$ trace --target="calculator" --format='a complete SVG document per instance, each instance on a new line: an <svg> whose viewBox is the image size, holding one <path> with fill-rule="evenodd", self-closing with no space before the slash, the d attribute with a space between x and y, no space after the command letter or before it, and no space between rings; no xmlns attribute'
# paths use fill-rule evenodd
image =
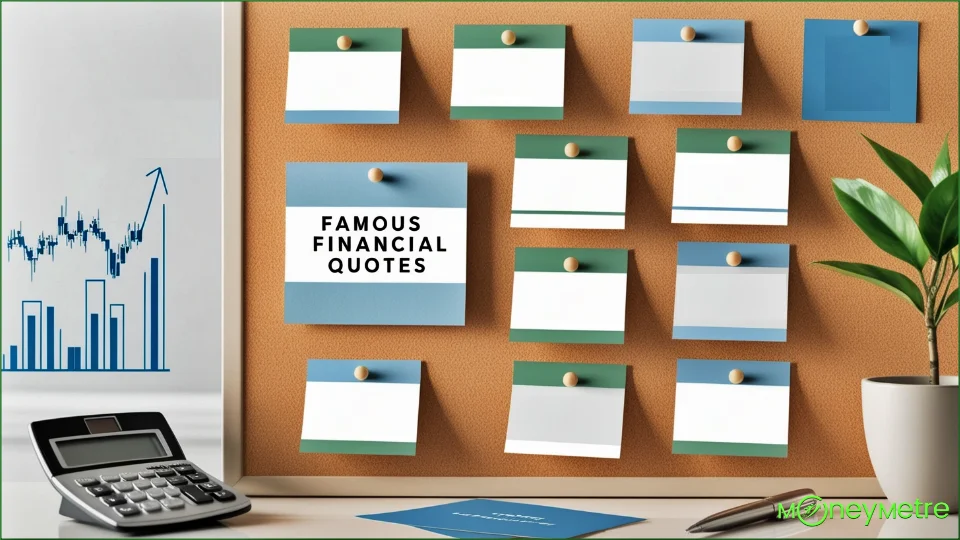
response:
<svg viewBox="0 0 960 540"><path fill-rule="evenodd" d="M32 442L48 479L61 496L60 514L73 519L126 532L140 532L155 529L224 519L248 512L252 506L250 500L185 458L180 445L162 414L157 412L135 412L61 418L32 422L30 428Z"/></svg>

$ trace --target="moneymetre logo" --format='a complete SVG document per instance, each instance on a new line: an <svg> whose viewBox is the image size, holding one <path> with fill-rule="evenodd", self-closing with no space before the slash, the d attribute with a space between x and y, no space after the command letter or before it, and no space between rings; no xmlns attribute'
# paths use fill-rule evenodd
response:
<svg viewBox="0 0 960 540"><path fill-rule="evenodd" d="M791 504L786 509L782 503L777 504L777 519L788 519L795 518L808 527L815 527L820 525L828 519L864 519L867 527L874 518L885 519L908 519L913 518L926 519L932 516L942 520L949 515L949 505L944 502L921 502L918 498L912 503L903 503L889 502L885 505L879 502L869 503L850 502L846 504L840 503L824 503L821 497L814 495L809 495Z"/></svg>

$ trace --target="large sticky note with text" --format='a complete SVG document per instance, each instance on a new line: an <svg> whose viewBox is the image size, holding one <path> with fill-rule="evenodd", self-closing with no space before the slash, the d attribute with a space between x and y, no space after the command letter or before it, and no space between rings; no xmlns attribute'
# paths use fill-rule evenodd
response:
<svg viewBox="0 0 960 540"><path fill-rule="evenodd" d="M319 453L401 455L415 455L416 450L421 374L421 362L417 360L336 360L319 359L308 361L300 453Z"/></svg>
<svg viewBox="0 0 960 540"><path fill-rule="evenodd" d="M790 386L790 364L786 362L772 362L729 360L696 360L682 359L677 362L673 448L673 454L703 454L730 456L787 457Z"/></svg>
<svg viewBox="0 0 960 540"><path fill-rule="evenodd" d="M834 20L808 19L804 22L802 119L809 120L871 122L916 123L917 117L919 22L909 21L867 20L869 31L861 36L854 32L854 20Z"/></svg>
<svg viewBox="0 0 960 540"><path fill-rule="evenodd" d="M516 142L511 219L511 227L530 228L611 229L623 229L625 221L627 174L628 138L607 136L528 135L517 135Z"/></svg>
<svg viewBox="0 0 960 540"><path fill-rule="evenodd" d="M566 26L562 25L456 25L454 31L453 73L451 101L451 119L558 120L563 119ZM504 32L512 33L513 41L510 45L504 42Z"/></svg>
<svg viewBox="0 0 960 540"><path fill-rule="evenodd" d="M633 24L632 68L629 112L635 114L704 115L740 115L742 111L745 20L634 19ZM690 41L684 40L683 36L690 37L688 26L694 35Z"/></svg>
<svg viewBox="0 0 960 540"><path fill-rule="evenodd" d="M467 215L467 163L286 163L286 225L284 302L286 323L364 325L463 325L465 316ZM383 178L375 183L369 177Z"/></svg>
<svg viewBox="0 0 960 540"><path fill-rule="evenodd" d="M587 344L623 344L624 338L628 251L619 249L555 248L516 248L510 336L510 341L521 342L582 343Z"/></svg>
<svg viewBox="0 0 960 540"><path fill-rule="evenodd" d="M790 246L786 244L710 243L680 242L678 246L678 254L673 335L674 339L754 341L784 342L787 338L787 311Z"/></svg>
<svg viewBox="0 0 960 540"><path fill-rule="evenodd" d="M505 452L509 453L614 458L620 457L627 366L578 363L533 362L515 361Z"/></svg>
<svg viewBox="0 0 960 540"><path fill-rule="evenodd" d="M678 129L672 214L672 223L771 225L787 225L790 166L790 131L707 129ZM742 145L737 151L731 151L728 143L732 137L737 137Z"/></svg>
<svg viewBox="0 0 960 540"><path fill-rule="evenodd" d="M326 124L395 124L399 122L402 33L401 28L290 28L285 123Z"/></svg>

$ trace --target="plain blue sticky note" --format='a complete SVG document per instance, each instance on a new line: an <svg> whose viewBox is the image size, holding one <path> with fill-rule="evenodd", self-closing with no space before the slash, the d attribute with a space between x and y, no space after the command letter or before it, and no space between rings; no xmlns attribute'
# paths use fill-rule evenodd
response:
<svg viewBox="0 0 960 540"><path fill-rule="evenodd" d="M644 520L640 518L574 510L547 506L482 499L475 499L410 510L357 516L361 518L408 525L444 534L455 531L502 536L512 536L534 538L571 538Z"/></svg>
<svg viewBox="0 0 960 540"><path fill-rule="evenodd" d="M853 31L854 20L828 20L810 19L805 21L804 36L803 101L802 118L807 120L916 123L917 106L918 48L919 23L906 21L868 21L869 31L865 36L857 36Z"/></svg>

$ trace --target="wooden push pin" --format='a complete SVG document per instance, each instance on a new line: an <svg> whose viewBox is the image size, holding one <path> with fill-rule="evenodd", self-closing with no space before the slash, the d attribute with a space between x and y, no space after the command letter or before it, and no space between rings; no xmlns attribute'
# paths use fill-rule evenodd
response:
<svg viewBox="0 0 960 540"><path fill-rule="evenodd" d="M742 370L738 369L734 369L729 372L728 379L733 384L740 384L744 379L744 374Z"/></svg>
<svg viewBox="0 0 960 540"><path fill-rule="evenodd" d="M369 375L369 370L364 366L357 366L354 371L354 376L357 380L362 381L366 380Z"/></svg>
<svg viewBox="0 0 960 540"><path fill-rule="evenodd" d="M575 387L578 383L578 376L573 372L566 372L563 377L563 382L564 386L569 387Z"/></svg>
<svg viewBox="0 0 960 540"><path fill-rule="evenodd" d="M735 267L741 264L742 260L742 257L740 253L736 251L731 251L726 256L726 261L729 266Z"/></svg>
<svg viewBox="0 0 960 540"><path fill-rule="evenodd" d="M570 158L573 158L578 156L580 152L580 148L576 143L570 142L565 145L564 151L566 156Z"/></svg>
<svg viewBox="0 0 960 540"><path fill-rule="evenodd" d="M579 261L574 257L569 257L564 260L563 265L564 269L568 272L574 272L578 269L579 265Z"/></svg>
<svg viewBox="0 0 960 540"><path fill-rule="evenodd" d="M350 49L352 45L352 39L348 36L344 35L337 38L337 47L341 50L345 51Z"/></svg>
<svg viewBox="0 0 960 540"><path fill-rule="evenodd" d="M516 35L514 31L510 30L505 30L501 35L501 39L502 43L509 46L514 44L516 41Z"/></svg>
<svg viewBox="0 0 960 540"><path fill-rule="evenodd" d="M680 35L682 40L686 42L694 41L696 33L693 27L689 26L685 26L681 28Z"/></svg>
<svg viewBox="0 0 960 540"><path fill-rule="evenodd" d="M854 33L859 36L862 36L868 33L869 29L868 23L864 20L855 20L853 27Z"/></svg>
<svg viewBox="0 0 960 540"><path fill-rule="evenodd" d="M376 183L382 181L384 176L383 171L379 168L371 168L368 172L368 179L372 182Z"/></svg>
<svg viewBox="0 0 960 540"><path fill-rule="evenodd" d="M727 147L731 152L735 152L739 151L742 147L742 140L737 136L730 136L727 141Z"/></svg>

